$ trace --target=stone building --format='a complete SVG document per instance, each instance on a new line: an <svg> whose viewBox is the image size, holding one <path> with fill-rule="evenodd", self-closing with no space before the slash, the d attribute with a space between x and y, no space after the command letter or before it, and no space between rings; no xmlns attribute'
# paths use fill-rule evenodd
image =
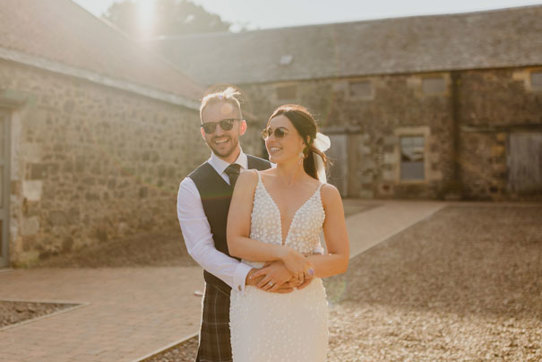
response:
<svg viewBox="0 0 542 362"><path fill-rule="evenodd" d="M125 236L136 232L178 228L175 209L177 188L182 177L208 157L208 151L199 136L198 101L202 94L202 88L166 61L146 51L107 24L68 0L3 0L0 14L0 265L27 265L42 257Z"/></svg>
<svg viewBox="0 0 542 362"><path fill-rule="evenodd" d="M216 34L157 39L151 44L201 84L235 83L245 90L257 119L263 123L277 105L294 102L305 105L317 116L323 129L332 136L331 156L334 161L331 178L345 196L369 198L472 199L502 200L507 199L542 199L542 5L494 11L449 15L413 17L274 29L233 34Z"/></svg>

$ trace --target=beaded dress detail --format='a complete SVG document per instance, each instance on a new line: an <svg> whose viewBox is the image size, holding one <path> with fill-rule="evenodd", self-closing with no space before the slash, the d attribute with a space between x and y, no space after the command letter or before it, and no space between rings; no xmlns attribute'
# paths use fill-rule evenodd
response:
<svg viewBox="0 0 542 362"><path fill-rule="evenodd" d="M325 361L328 347L328 306L324 287L321 278L315 278L306 288L285 294L266 292L248 285L243 292L231 290L230 317L231 341L234 362L260 361L265 362L305 361L310 362ZM320 248L320 235L325 217L320 194L321 184L316 191L295 213L283 243L302 253L309 253ZM282 244L282 229L280 211L265 187L258 171L258 183L254 195L250 238L267 243ZM244 262L259 268L263 263Z"/></svg>

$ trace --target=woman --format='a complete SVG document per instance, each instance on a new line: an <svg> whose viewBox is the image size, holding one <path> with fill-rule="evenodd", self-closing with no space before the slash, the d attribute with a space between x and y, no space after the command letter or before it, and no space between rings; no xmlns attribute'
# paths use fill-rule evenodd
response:
<svg viewBox="0 0 542 362"><path fill-rule="evenodd" d="M240 175L235 188L229 212L227 237L230 254L258 268L265 262L281 260L289 272L266 277L264 289L275 289L292 278L301 282L305 279L314 278L305 287L286 294L270 293L254 287L248 287L242 292L232 290L230 312L231 341L234 361L322 361L326 359L328 339L327 319L328 312L325 292L321 278L327 277L345 272L348 264L349 254L348 240L342 203L338 190L333 186L325 183L325 155L315 146L315 141L325 137L318 133L315 121L306 109L297 105L286 105L280 107L272 114L263 133L270 159L277 167L264 171L249 171ZM323 229L328 253L316 255L311 252L319 248L321 230ZM324 183L318 179L319 172Z"/></svg>

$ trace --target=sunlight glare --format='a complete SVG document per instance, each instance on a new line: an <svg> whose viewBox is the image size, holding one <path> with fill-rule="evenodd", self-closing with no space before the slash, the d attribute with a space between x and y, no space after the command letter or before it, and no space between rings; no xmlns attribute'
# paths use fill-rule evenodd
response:
<svg viewBox="0 0 542 362"><path fill-rule="evenodd" d="M138 13L140 28L140 33L142 38L148 38L151 36L154 23L155 0L138 0Z"/></svg>

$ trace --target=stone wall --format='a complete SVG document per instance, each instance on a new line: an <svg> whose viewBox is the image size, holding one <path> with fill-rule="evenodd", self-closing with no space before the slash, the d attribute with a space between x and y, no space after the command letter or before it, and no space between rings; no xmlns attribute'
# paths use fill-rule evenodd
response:
<svg viewBox="0 0 542 362"><path fill-rule="evenodd" d="M20 101L16 104L6 102L11 121L10 259L13 265L30 264L38 258L79 248L91 244L108 241L142 231L156 231L178 227L176 215L176 196L180 180L210 155L199 133L198 111L79 80L7 62L0 62L0 86L3 94ZM261 148L256 140L256 146L245 145L247 151Z"/></svg>
<svg viewBox="0 0 542 362"><path fill-rule="evenodd" d="M264 121L278 105L295 102L308 107L317 119L321 128L328 134L349 134L347 149L356 156L350 155L355 161L349 165L349 187L342 194L351 197L378 198L432 198L441 197L446 187L446 181L451 177L453 166L452 142L450 138L453 126L449 85L450 81L448 73L419 76L415 75L397 75L342 79L331 79L283 83L254 84L242 86L254 107L252 111ZM421 127L426 127L422 132L428 131L426 141L427 179L423 182L400 182L398 173L399 161L398 140L401 135L419 131ZM423 94L422 89L422 78L431 76L442 79L444 90L438 94ZM276 88L295 84L297 88L295 99L278 99ZM357 93L352 88L352 84L368 82L367 90Z"/></svg>
<svg viewBox="0 0 542 362"><path fill-rule="evenodd" d="M348 185L342 192L344 196L370 198L421 198L512 199L520 197L508 191L507 158L506 146L510 132L521 129L536 133L542 131L542 92L530 88L530 68L479 70L421 74L389 75L242 85L252 105L252 111L263 123L277 106L287 103L299 103L309 108L327 133L348 135L342 138L349 144L341 149L348 149ZM420 181L403 181L400 176L400 137L406 135L423 135L425 139L424 155L425 165L425 179Z"/></svg>
<svg viewBox="0 0 542 362"><path fill-rule="evenodd" d="M519 68L488 71L477 70L460 72L460 101L459 105L460 145L459 162L461 166L461 183L463 187L463 196L468 199L486 199L491 200L514 199L542 199L541 195L521 195L510 190L508 186L508 170L511 155L507 147L511 134L518 131L542 134L542 91L533 89L530 85L530 71L541 69Z"/></svg>

